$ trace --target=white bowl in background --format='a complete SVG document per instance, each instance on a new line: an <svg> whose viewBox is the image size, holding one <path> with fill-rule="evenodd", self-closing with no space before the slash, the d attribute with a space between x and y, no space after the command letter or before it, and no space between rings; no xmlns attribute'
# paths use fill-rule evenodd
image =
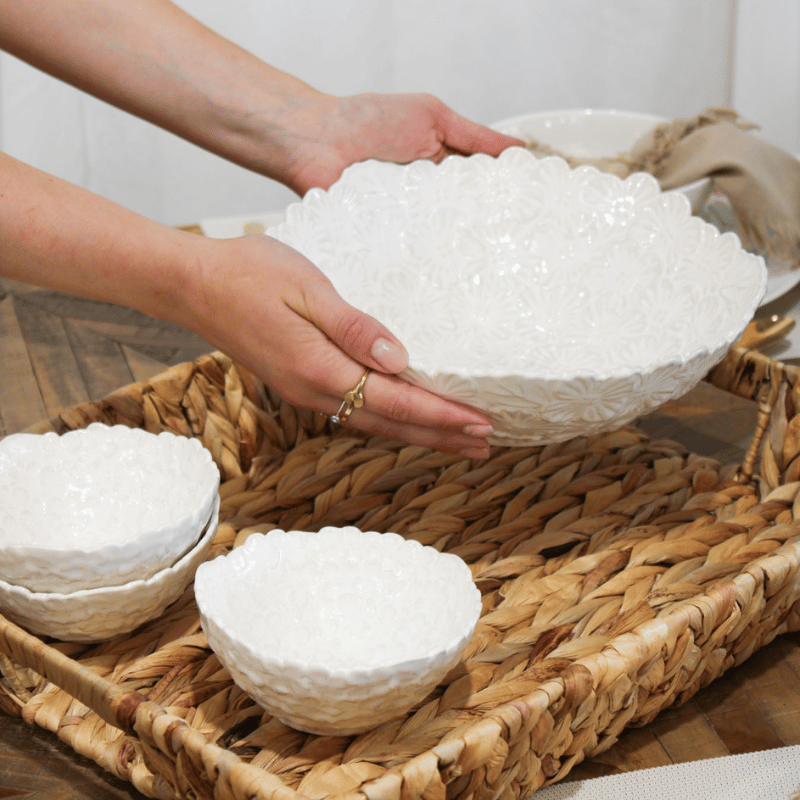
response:
<svg viewBox="0 0 800 800"><path fill-rule="evenodd" d="M212 512L219 485L219 472L209 453L198 440L167 433L152 434L140 429L96 423L62 435L11 434L0 441L0 576L9 583L40 592L67 592L121 584L149 577L174 563L195 545Z"/></svg>
<svg viewBox="0 0 800 800"><path fill-rule="evenodd" d="M630 150L637 140L667 119L656 115L612 109L599 109L586 108L546 111L519 115L496 122L490 126L499 131L526 141L535 140L550 147L564 155L577 158L594 158L615 157ZM702 178L670 191L678 191L686 194L695 213L702 208L712 191L712 181L708 178Z"/></svg>
<svg viewBox="0 0 800 800"><path fill-rule="evenodd" d="M25 588L0 580L0 610L8 619L35 634L70 641L87 643L103 641L131 631L149 621L160 617L171 604L178 600L191 582L198 567L206 559L218 526L219 499L216 498L210 517L197 543L175 563L145 580L136 580L120 585L81 590L69 593L47 592L32 592Z"/></svg>
<svg viewBox="0 0 800 800"><path fill-rule="evenodd" d="M199 567L196 577L195 594L208 642L237 684L279 720L298 729L326 735L345 735L364 731L399 716L426 697L456 663L472 634L481 611L481 596L463 559L390 533L363 532L353 527L339 528L327 527L316 533L276 531L251 535L242 546Z"/></svg>
<svg viewBox="0 0 800 800"><path fill-rule="evenodd" d="M693 215L683 193L662 193L654 177L639 172L624 180L587 166L571 170L562 158L539 159L522 147L511 147L495 159L483 154L401 165L369 160L349 167L329 190L313 189L287 209L286 221L266 232L303 253L325 273L345 300L386 324L408 348L411 364L401 377L432 392L487 412L494 426L492 444L539 445L616 428L688 391L722 358L744 330L766 289L765 261L743 250L736 234L724 233Z"/></svg>

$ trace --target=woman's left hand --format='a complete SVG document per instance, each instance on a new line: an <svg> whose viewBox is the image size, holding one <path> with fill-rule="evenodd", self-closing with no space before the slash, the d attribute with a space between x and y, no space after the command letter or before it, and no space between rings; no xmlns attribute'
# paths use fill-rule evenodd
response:
<svg viewBox="0 0 800 800"><path fill-rule="evenodd" d="M429 159L437 163L450 154L470 155L479 152L495 156L509 146L524 145L522 141L466 119L429 94L362 94L341 98L322 95L304 101L302 108L294 107L291 112L304 121L301 127L283 119L284 152L289 155L284 172L278 177L301 195L313 186L328 188L350 164L371 158L405 164L418 159Z"/></svg>

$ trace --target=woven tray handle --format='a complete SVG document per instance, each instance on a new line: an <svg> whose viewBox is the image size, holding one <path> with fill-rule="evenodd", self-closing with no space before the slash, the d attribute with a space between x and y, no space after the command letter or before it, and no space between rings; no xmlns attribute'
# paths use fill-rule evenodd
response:
<svg viewBox="0 0 800 800"><path fill-rule="evenodd" d="M735 348L705 377L708 382L730 393L757 402L757 417L756 428L745 458L738 472L738 480L747 482L753 478L758 463L760 467L760 477L770 491L782 483L797 480L800 476L800 435L794 435L793 427L800 424L794 420L800 407L800 369L769 358L755 351Z"/></svg>
<svg viewBox="0 0 800 800"><path fill-rule="evenodd" d="M179 758L192 760L192 768L181 769L181 781L192 781L198 796L244 797L238 789L249 784L259 790L247 797L267 797L271 800L297 800L300 796L286 786L275 776L243 761L234 754L212 743L180 717L174 716L136 691L121 687L96 674L31 635L0 615L0 651L16 663L25 664L97 713L104 721L130 735L134 735L143 746L163 753L174 761ZM176 785L173 789L177 797L179 791Z"/></svg>

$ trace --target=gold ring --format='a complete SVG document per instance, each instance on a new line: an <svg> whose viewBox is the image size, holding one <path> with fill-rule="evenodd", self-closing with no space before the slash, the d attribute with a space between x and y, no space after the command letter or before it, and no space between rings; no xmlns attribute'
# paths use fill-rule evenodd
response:
<svg viewBox="0 0 800 800"><path fill-rule="evenodd" d="M356 408L361 408L364 404L363 389L370 369L367 369L364 373L356 386L351 390L345 393L343 401L335 415L331 416L331 421L336 424L346 422L352 412Z"/></svg>

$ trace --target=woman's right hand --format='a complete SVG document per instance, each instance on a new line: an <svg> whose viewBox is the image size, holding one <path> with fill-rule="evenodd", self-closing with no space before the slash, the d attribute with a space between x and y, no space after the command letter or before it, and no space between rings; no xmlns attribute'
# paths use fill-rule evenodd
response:
<svg viewBox="0 0 800 800"><path fill-rule="evenodd" d="M356 386L367 368L371 370L363 387L364 406L353 411L346 424L364 431L473 458L487 458L490 448L485 439L493 431L485 414L446 400L395 377L409 364L405 348L384 325L345 302L322 272L300 253L268 236L249 236L236 239L216 240L192 237L196 257L190 261L198 266L190 280L185 304L176 321L190 328L260 378L288 402L331 416L337 412L345 394Z"/></svg>

